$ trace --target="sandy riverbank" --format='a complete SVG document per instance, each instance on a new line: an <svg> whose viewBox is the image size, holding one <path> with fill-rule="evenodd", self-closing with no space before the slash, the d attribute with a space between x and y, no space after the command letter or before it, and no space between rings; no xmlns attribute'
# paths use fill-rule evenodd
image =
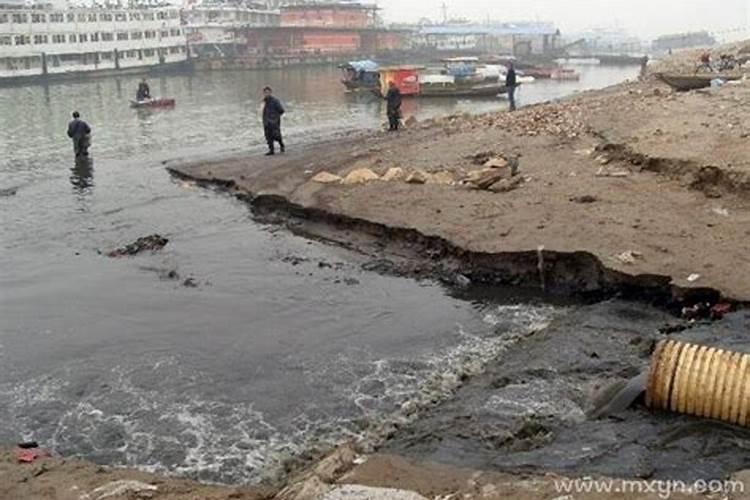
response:
<svg viewBox="0 0 750 500"><path fill-rule="evenodd" d="M567 292L605 294L637 288L643 293L681 298L686 290L715 290L725 297L746 302L750 297L750 261L746 244L750 231L750 163L746 157L750 142L750 84L743 82L718 89L681 94L652 79L588 93L557 103L530 107L513 114L503 113L477 117L461 116L419 123L395 135L380 133L355 136L270 158L254 157L170 167L171 171L185 178L224 186L250 199L258 212L293 215L298 229L377 254L356 241L364 232L378 239L375 248L407 240L412 251L406 264L418 272L431 267L458 272L479 281L491 279ZM497 192L463 186L462 181L483 168L487 159L520 156L519 174L511 186L501 183ZM345 177L357 169L368 169L382 178L392 168L422 177L425 183L375 180L361 183L318 183L313 178L322 171ZM396 262L403 248L379 253Z"/></svg>

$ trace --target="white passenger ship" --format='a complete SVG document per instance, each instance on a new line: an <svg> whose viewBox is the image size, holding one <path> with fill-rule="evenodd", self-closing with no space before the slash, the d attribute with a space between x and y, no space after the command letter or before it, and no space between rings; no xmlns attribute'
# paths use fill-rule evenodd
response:
<svg viewBox="0 0 750 500"><path fill-rule="evenodd" d="M0 0L0 83L101 73L145 72L155 69L164 69L187 65L188 59L187 42L179 8L169 6L157 7L148 6L123 8L107 7L73 7L57 8L49 4L35 4L19 3L14 0Z"/></svg>
<svg viewBox="0 0 750 500"><path fill-rule="evenodd" d="M206 0L198 3L189 2L183 12L187 37L192 55L203 58L224 57L230 57L236 55L242 51L245 41L241 34L241 29L249 27L259 27L280 26L280 13L278 9L274 10L269 9L266 4L249 0L241 0L230 2L223 0Z"/></svg>

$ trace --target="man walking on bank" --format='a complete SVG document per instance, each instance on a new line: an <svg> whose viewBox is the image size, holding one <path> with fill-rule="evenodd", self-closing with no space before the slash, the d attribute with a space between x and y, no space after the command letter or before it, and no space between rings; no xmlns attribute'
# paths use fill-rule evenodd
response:
<svg viewBox="0 0 750 500"><path fill-rule="evenodd" d="M88 156L88 150L90 143L91 128L86 122L80 119L80 115L78 111L74 111L72 115L73 119L68 126L67 135L72 139L75 153L77 159L83 158Z"/></svg>
<svg viewBox="0 0 750 500"><path fill-rule="evenodd" d="M385 98L387 102L387 114L389 121L389 131L398 131L401 117L401 113L402 97L399 89L392 80L389 84L389 89Z"/></svg>
<svg viewBox="0 0 750 500"><path fill-rule="evenodd" d="M508 68L506 76L506 86L508 94L509 104L509 111L516 111L515 95L515 91L517 86L517 77L513 62L508 63Z"/></svg>
<svg viewBox="0 0 750 500"><path fill-rule="evenodd" d="M275 142L279 142L281 154L285 152L285 147L282 136L281 129L281 118L285 111L280 101L273 94L271 87L266 86L263 91L264 93L263 123L265 136L269 149L265 156L270 156L275 154Z"/></svg>

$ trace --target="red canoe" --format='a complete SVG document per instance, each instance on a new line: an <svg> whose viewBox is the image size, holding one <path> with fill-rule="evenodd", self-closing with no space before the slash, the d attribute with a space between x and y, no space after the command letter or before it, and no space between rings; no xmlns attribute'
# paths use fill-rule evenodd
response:
<svg viewBox="0 0 750 500"><path fill-rule="evenodd" d="M163 108L174 107L176 103L176 100L172 98L159 98L155 99L150 99L141 101L137 101L131 100L129 105L133 108Z"/></svg>

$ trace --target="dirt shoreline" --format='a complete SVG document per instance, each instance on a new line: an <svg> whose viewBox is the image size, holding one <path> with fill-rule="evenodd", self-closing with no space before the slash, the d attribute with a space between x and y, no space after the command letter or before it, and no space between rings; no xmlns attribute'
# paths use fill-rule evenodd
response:
<svg viewBox="0 0 750 500"><path fill-rule="evenodd" d="M750 142L750 84L744 83L712 91L676 94L654 80L624 84L557 103L526 108L512 115L505 113L475 117L460 116L424 122L393 136L382 133L366 134L312 146L274 158L247 157L216 162L168 166L171 173L182 178L223 187L249 202L258 215L288 224L295 231L328 239L387 261L392 270L404 273L462 274L472 280L544 288L549 291L602 297L634 292L661 302L750 300L750 258L746 252L750 226L750 162L745 158ZM520 156L520 185L504 193L470 189L457 183L481 169L482 160L496 156ZM344 177L354 170L367 169L382 177L392 167L426 176L426 183L372 181L359 184L322 184L311 179L323 171Z"/></svg>

